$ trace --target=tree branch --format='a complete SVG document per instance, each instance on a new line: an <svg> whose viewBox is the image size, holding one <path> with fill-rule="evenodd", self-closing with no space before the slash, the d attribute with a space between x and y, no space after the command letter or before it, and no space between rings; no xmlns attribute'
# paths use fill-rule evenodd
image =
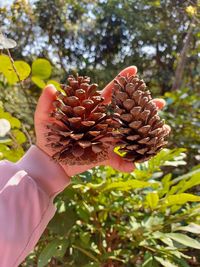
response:
<svg viewBox="0 0 200 267"><path fill-rule="evenodd" d="M193 18L188 28L188 31L185 38L185 42L181 51L179 59L175 73L174 81L172 87L172 91L177 89L181 87L183 78L183 75L186 63L188 50L189 50L189 47L192 36L194 25L194 23L195 19Z"/></svg>

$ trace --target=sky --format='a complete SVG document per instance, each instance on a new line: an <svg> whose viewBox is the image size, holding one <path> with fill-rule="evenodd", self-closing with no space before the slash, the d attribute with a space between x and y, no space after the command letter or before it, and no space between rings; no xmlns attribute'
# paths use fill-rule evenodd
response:
<svg viewBox="0 0 200 267"><path fill-rule="evenodd" d="M0 0L0 7L2 7L7 6L12 4L14 0ZM26 1L32 3L36 1L37 0L28 0Z"/></svg>
<svg viewBox="0 0 200 267"><path fill-rule="evenodd" d="M0 0L0 7L2 7L6 5L12 4L13 1L11 0Z"/></svg>

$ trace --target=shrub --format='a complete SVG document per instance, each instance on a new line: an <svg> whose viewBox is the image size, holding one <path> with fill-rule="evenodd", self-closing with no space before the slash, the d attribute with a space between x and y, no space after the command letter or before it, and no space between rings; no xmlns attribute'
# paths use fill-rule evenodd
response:
<svg viewBox="0 0 200 267"><path fill-rule="evenodd" d="M144 267L155 266L168 266L172 267L179 266L189 266L189 258L188 253L190 248L200 249L200 244L197 240L200 232L200 203L200 196L188 193L188 189L200 184L200 166L197 166L187 173L176 177L166 169L168 165L175 168L186 163L184 149L165 149L147 163L138 164L136 170L130 174L120 173L108 167L99 167L75 177L71 186L56 198L55 202L58 212L50 223L45 234L41 239L33 254L29 256L23 266L33 266L36 261L39 267L46 266L50 260L52 266L140 266Z"/></svg>

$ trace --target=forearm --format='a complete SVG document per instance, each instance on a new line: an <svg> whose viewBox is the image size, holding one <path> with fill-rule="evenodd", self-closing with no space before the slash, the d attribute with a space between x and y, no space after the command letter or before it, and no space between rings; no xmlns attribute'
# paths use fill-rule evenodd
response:
<svg viewBox="0 0 200 267"><path fill-rule="evenodd" d="M53 200L56 194L64 189L69 183L69 179L61 167L52 161L50 159L47 155L36 147L34 145L19 162L15 164L5 161L0 162L0 256L0 266L5 267L15 267L19 265L34 247L47 225L55 213L55 208L53 204Z"/></svg>

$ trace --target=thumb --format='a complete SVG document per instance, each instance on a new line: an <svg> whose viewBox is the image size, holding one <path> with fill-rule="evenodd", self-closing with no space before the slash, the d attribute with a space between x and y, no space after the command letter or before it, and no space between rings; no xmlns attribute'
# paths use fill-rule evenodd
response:
<svg viewBox="0 0 200 267"><path fill-rule="evenodd" d="M56 94L57 90L56 89L53 85L49 84L51 85L47 85L43 91L38 101L37 107L35 113L35 120L40 119L42 119L48 116L52 109L53 108L52 103L56 98Z"/></svg>

